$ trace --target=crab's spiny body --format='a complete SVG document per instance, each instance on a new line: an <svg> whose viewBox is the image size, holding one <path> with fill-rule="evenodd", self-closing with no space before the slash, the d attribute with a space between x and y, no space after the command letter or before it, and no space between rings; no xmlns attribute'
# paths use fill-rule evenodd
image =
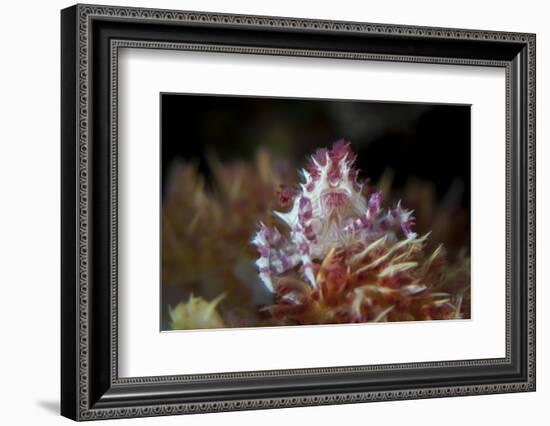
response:
<svg viewBox="0 0 550 426"><path fill-rule="evenodd" d="M291 205L291 210L285 213L276 211L273 213L289 227L289 237L283 236L277 228L269 228L262 224L252 240L258 251L259 257L256 263L261 279L269 291L274 291L273 278L281 275L300 264L305 276L312 286L317 287L313 269L313 260L322 259L334 247L344 247L353 242L367 243L386 235L390 238L395 238L395 233L399 228L409 238L417 237L410 228L415 224L412 212L403 209L399 202L396 208L384 212L382 208L382 195L378 192L372 193L368 199L362 194L363 185L358 179L358 172L354 165L356 157L351 150L350 144L340 139L329 149L320 149L312 156L306 168L302 170L303 180L298 191L292 191L288 187L281 191L280 198Z"/></svg>

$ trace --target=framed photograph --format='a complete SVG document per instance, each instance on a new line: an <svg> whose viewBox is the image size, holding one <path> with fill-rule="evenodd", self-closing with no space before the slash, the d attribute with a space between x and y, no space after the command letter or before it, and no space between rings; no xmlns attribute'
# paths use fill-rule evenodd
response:
<svg viewBox="0 0 550 426"><path fill-rule="evenodd" d="M514 392L535 391L535 34L502 32L84 5L77 5L61 11L62 85L62 368L61 413L69 419L84 420Z"/></svg>

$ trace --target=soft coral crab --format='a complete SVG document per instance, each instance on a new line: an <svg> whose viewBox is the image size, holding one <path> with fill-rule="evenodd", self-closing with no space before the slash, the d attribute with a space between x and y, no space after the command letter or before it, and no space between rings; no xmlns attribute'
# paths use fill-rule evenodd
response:
<svg viewBox="0 0 550 426"><path fill-rule="evenodd" d="M251 243L258 249L259 257L256 262L260 278L270 292L274 292L273 278L279 276L301 264L307 281L315 288L317 287L312 261L322 259L334 248L345 247L351 241L367 243L384 236L392 239L396 238L395 232L403 232L407 238L415 239L416 235L411 229L414 222L412 211L406 210L398 203L396 207L387 211L382 210L382 194L374 191L368 198L362 194L363 184L358 181L358 172L354 165L356 156L352 151L349 143L339 139L330 149L322 148L311 156L307 166L302 171L304 182L300 184L300 190L294 191L284 190L283 194L286 200L290 199L291 209L288 213L274 212L289 228L289 237L283 236L276 227L270 228L261 223Z"/></svg>

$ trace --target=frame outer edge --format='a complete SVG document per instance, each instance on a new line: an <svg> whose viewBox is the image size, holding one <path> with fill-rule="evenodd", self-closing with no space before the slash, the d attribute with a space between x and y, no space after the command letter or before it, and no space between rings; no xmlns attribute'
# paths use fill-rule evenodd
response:
<svg viewBox="0 0 550 426"><path fill-rule="evenodd" d="M60 410L62 415L74 420L78 419L78 400L77 396L79 384L77 372L78 364L78 319L77 315L78 305L77 301L78 283L77 277L76 240L77 219L76 215L77 181L76 167L77 161L76 141L77 117L76 111L77 93L77 35L77 6L61 10L61 23L61 120L60 124L61 130L61 221L61 333L61 402Z"/></svg>
<svg viewBox="0 0 550 426"><path fill-rule="evenodd" d="M528 73L527 77L528 83L528 102L526 114L528 123L527 158L528 188L527 199L528 205L527 220L528 234L527 238L528 264L527 278L528 284L528 343L529 347L528 354L528 379L530 390L536 391L536 34L529 34L527 45Z"/></svg>

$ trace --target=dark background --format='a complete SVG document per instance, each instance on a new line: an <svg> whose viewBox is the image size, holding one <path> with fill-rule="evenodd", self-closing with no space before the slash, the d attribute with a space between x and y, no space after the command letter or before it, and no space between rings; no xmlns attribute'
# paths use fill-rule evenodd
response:
<svg viewBox="0 0 550 426"><path fill-rule="evenodd" d="M208 178L210 173L205 157L213 152L222 161L251 159L258 148L268 148L274 155L288 159L298 168L305 166L306 157L321 147L328 147L335 141L341 138L351 141L353 150L359 155L357 163L361 178L369 177L374 183L388 168L394 171L394 187L399 189L410 176L433 182L438 198L444 197L453 182L459 180L464 186L461 205L468 210L470 206L470 105L442 105L434 104L325 100L173 94L161 94L161 129L163 189L172 164L178 160L198 162L199 170Z"/></svg>

